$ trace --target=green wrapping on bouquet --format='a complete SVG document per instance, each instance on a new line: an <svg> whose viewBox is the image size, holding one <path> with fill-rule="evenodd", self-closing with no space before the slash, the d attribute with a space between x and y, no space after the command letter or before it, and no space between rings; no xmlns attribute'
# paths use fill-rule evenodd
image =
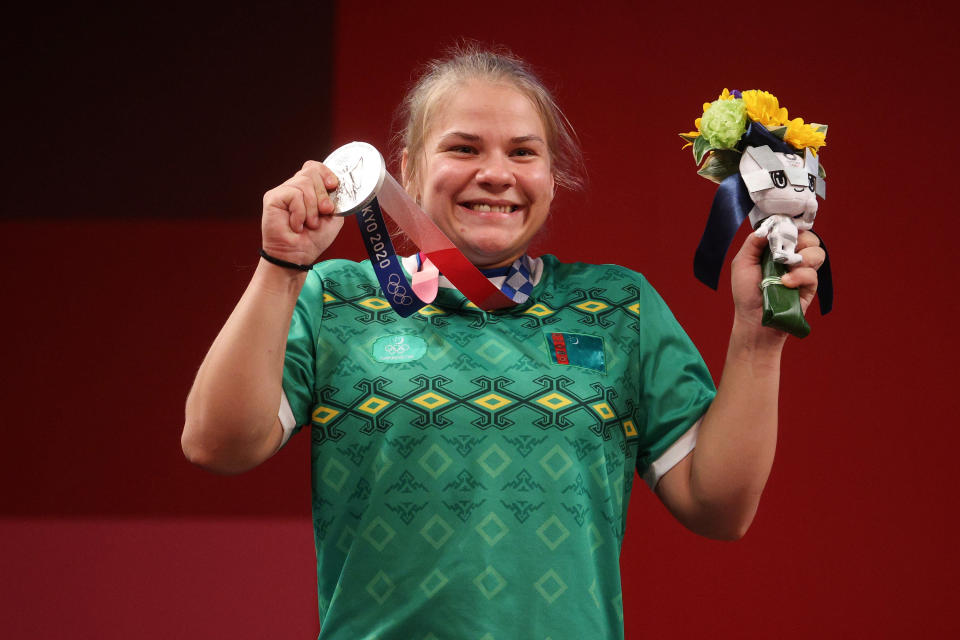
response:
<svg viewBox="0 0 960 640"><path fill-rule="evenodd" d="M805 338L810 332L810 327L804 317L800 303L799 290L788 288L779 283L781 277L789 271L788 267L774 261L768 246L764 252L761 265L763 276L761 284L763 299L762 324L791 334L799 338Z"/></svg>

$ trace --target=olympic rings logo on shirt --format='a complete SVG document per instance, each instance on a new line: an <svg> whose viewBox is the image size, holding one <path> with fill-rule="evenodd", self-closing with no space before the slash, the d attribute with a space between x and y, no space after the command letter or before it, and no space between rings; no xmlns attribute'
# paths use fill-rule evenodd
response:
<svg viewBox="0 0 960 640"><path fill-rule="evenodd" d="M390 294L394 302L401 305L408 305L412 303L412 298L408 295L408 291L404 285L400 284L401 280L399 275L395 274L389 274L387 289L386 293Z"/></svg>
<svg viewBox="0 0 960 640"><path fill-rule="evenodd" d="M401 343L399 344L387 344L384 348L385 352L392 355L400 355L405 353L410 350L410 346L406 344Z"/></svg>

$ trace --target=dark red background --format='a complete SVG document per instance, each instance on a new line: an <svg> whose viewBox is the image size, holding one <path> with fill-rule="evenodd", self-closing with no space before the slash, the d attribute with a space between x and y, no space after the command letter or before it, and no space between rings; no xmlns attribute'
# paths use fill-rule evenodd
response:
<svg viewBox="0 0 960 640"><path fill-rule="evenodd" d="M388 148L392 112L417 66L462 35L507 45L542 71L581 137L591 178L587 192L560 197L540 248L564 259L620 263L644 272L662 293L718 375L731 319L728 283L714 293L692 279L691 260L713 193L676 137L724 87L771 90L794 115L831 125L823 158L830 188L816 227L830 247L837 290L834 314L810 314L814 334L785 348L778 457L759 513L746 539L734 544L705 541L681 529L647 491L635 492L623 557L627 637L946 637L959 632L956 548L957 350L953 201L957 44L950 3L806 5L578 3L324 3L205 7L188 5L90 15L77 6L11 19L4 41L10 87L2 236L4 408L0 503L0 636L18 638L313 637L317 630L308 488L308 439L300 436L263 467L241 477L210 476L185 463L179 449L183 402L195 369L249 277L256 259L260 194L312 159L354 138ZM348 225L332 254L361 258L354 229Z"/></svg>

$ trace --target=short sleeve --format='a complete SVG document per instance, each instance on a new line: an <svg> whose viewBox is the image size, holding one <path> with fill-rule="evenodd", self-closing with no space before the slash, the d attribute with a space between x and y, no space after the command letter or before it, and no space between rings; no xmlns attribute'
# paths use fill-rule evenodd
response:
<svg viewBox="0 0 960 640"><path fill-rule="evenodd" d="M279 415L284 431L284 442L301 427L309 422L311 409L315 403L316 348L317 334L323 311L323 283L318 273L315 269L309 273L294 309L286 345L283 374L283 393Z"/></svg>
<svg viewBox="0 0 960 640"><path fill-rule="evenodd" d="M639 313L641 318L640 329L641 423L637 465L637 471L653 487L661 475L695 446L697 426L716 394L716 389L709 371L700 354L658 293L644 280L641 290Z"/></svg>

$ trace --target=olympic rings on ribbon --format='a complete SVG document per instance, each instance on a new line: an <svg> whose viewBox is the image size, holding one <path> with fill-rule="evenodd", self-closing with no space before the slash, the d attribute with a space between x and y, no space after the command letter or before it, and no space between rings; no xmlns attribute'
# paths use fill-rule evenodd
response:
<svg viewBox="0 0 960 640"><path fill-rule="evenodd" d="M401 280L397 274L389 274L387 289L386 293L388 293L392 296L393 300L399 304L408 305L412 303L412 298L407 294L408 292L406 287L400 284Z"/></svg>
<svg viewBox="0 0 960 640"><path fill-rule="evenodd" d="M383 231L385 227L378 202L375 198L357 213L356 218L375 274L384 296L396 313L402 317L408 317L426 304L413 294L388 234Z"/></svg>

